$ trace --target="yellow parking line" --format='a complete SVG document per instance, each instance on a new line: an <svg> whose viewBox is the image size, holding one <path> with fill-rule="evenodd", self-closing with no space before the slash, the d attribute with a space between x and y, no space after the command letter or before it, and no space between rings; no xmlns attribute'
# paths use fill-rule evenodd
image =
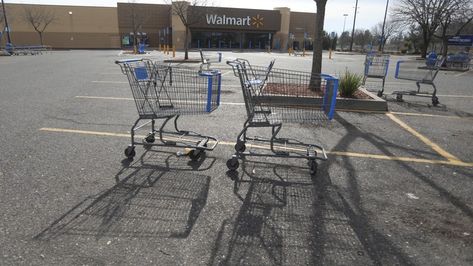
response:
<svg viewBox="0 0 473 266"><path fill-rule="evenodd" d="M391 156L372 154L350 152L336 151L328 151L327 154L337 156L351 157L372 159L394 161L412 162L416 163L449 165L467 167L473 167L473 163L468 163L457 160L450 161L436 160L417 158L405 157ZM109 132L95 131L75 130L71 129L51 128L41 128L40 131L54 132L63 133L70 133L90 135L101 136L124 137L128 138L131 136L128 134L116 133ZM305 152L305 149L293 148L280 146L276 146L277 150L282 149L303 152ZM249 144L248 148L270 149L269 145L259 145ZM220 145L230 146L234 146L236 142L224 141L219 141ZM144 135L134 135L138 138L144 138ZM179 140L176 138L165 138L168 140Z"/></svg>
<svg viewBox="0 0 473 266"><path fill-rule="evenodd" d="M448 160L448 161L453 162L461 163L461 162L458 158L444 150L438 145L434 143L424 136L402 121L391 113L388 113L387 116L393 121L410 133L432 148L435 151L442 156Z"/></svg>
<svg viewBox="0 0 473 266"><path fill-rule="evenodd" d="M389 112L389 113L397 115L414 116L428 117L437 118L445 118L462 119L473 119L472 117L464 117L456 116L438 115L431 114L417 113L397 112Z"/></svg>

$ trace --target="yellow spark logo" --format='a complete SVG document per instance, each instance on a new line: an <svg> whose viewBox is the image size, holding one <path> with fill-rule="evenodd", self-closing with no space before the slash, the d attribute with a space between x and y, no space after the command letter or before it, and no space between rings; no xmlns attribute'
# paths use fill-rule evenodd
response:
<svg viewBox="0 0 473 266"><path fill-rule="evenodd" d="M252 25L255 26L256 26L256 28L262 27L264 24L264 17L262 17L258 14L256 17L252 17Z"/></svg>

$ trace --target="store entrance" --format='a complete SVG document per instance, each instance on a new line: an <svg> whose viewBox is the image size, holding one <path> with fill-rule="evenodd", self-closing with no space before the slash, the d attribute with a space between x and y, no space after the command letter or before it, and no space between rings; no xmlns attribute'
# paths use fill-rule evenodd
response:
<svg viewBox="0 0 473 266"><path fill-rule="evenodd" d="M272 48L271 46L274 34L270 32L220 32L206 31L192 30L191 47L201 49L265 49Z"/></svg>

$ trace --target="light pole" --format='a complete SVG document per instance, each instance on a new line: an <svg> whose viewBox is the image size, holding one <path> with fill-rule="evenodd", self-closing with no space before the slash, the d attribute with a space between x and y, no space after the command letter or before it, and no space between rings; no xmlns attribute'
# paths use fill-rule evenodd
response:
<svg viewBox="0 0 473 266"><path fill-rule="evenodd" d="M354 39L354 33L355 29L356 19L358 8L358 0L356 0L354 15L354 19L353 24L351 40L350 45L350 52L352 51Z"/></svg>
<svg viewBox="0 0 473 266"><path fill-rule="evenodd" d="M74 35L73 37L74 33L73 22L73 16L72 18L73 13L74 12L70 11L67 13L69 14L70 26L70 40L73 41L74 39Z"/></svg>
<svg viewBox="0 0 473 266"><path fill-rule="evenodd" d="M384 50L384 46L385 40L384 42L385 34L385 28L387 13L389 4L389 0L387 0L386 5L385 13L383 22L382 31L381 39L379 47L379 51L383 52Z"/></svg>
<svg viewBox="0 0 473 266"><path fill-rule="evenodd" d="M5 21L5 25L7 32L7 43L11 44L10 29L8 24L7 17L5 9L4 1L2 0L1 3L2 3L3 15Z"/></svg>
<svg viewBox="0 0 473 266"><path fill-rule="evenodd" d="M345 31L346 21L348 14L343 14L344 18L344 21L342 35Z"/></svg>
<svg viewBox="0 0 473 266"><path fill-rule="evenodd" d="M344 39L342 39L342 37L345 31L346 21L348 14L343 14L344 18L343 30L340 36L340 42L342 52L343 50Z"/></svg>

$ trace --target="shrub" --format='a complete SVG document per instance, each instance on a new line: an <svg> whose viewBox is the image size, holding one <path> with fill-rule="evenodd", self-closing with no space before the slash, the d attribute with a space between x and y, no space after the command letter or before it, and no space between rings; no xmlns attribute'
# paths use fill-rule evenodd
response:
<svg viewBox="0 0 473 266"><path fill-rule="evenodd" d="M352 73L347 70L346 70L345 74L341 77L339 83L339 87L340 95L343 97L353 97L355 92L356 92L361 85L362 83L363 76L359 75L355 73Z"/></svg>

